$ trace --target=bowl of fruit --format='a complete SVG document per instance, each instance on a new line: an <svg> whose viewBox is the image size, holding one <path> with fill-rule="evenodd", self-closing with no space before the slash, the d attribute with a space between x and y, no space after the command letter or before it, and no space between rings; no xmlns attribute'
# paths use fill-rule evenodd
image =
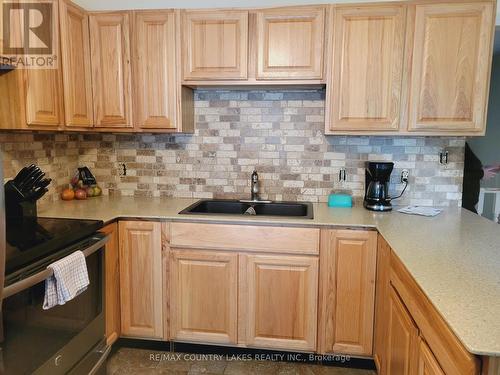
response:
<svg viewBox="0 0 500 375"><path fill-rule="evenodd" d="M64 200L69 201L74 199L79 200L84 200L88 198L95 197L102 195L102 189L98 185L95 178L87 167L80 167L72 178L68 187L64 189L61 193L61 199Z"/></svg>

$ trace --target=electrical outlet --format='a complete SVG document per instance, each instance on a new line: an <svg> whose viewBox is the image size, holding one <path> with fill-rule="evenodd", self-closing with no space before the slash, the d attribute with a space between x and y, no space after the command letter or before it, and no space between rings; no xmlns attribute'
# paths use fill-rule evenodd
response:
<svg viewBox="0 0 500 375"><path fill-rule="evenodd" d="M439 154L439 160L440 164L444 165L448 164L449 160L449 151L445 150L441 150Z"/></svg>
<svg viewBox="0 0 500 375"><path fill-rule="evenodd" d="M118 165L121 167L118 168L118 172L119 176L126 176L127 174L127 169L126 164L122 163Z"/></svg>
<svg viewBox="0 0 500 375"><path fill-rule="evenodd" d="M409 177L409 173L410 173L408 169L403 169L401 173L401 183L409 182L408 181Z"/></svg>
<svg viewBox="0 0 500 375"><path fill-rule="evenodd" d="M341 168L339 172L339 180L340 182L344 182L346 181L347 173L345 168Z"/></svg>

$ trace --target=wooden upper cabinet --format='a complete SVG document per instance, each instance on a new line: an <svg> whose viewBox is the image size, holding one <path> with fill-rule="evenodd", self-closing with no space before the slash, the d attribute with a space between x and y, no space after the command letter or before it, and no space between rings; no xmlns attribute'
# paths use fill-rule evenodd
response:
<svg viewBox="0 0 500 375"><path fill-rule="evenodd" d="M125 12L114 12L110 13L98 13L90 15L90 28L93 92L94 96L93 103L95 122L95 127L123 128L132 127L131 73L130 60L129 21L129 14Z"/></svg>
<svg viewBox="0 0 500 375"><path fill-rule="evenodd" d="M60 60L59 35L57 29L60 25L56 22L52 22L52 51L48 57L56 56L56 65L49 69L31 66L24 68L20 65L16 70L0 76L0 91L4 94L0 99L0 128L5 129L56 130L60 128L64 121L64 112L62 78L62 64ZM11 33L19 38L23 35L22 25L24 21L13 17L22 17L23 12L15 12L10 15ZM51 0L52 10L52 19L57 21L59 11L56 0ZM35 57L27 54L27 61L31 62Z"/></svg>
<svg viewBox="0 0 500 375"><path fill-rule="evenodd" d="M220 253L209 251L173 250L171 256L170 266L171 282L170 313L171 319L171 338L175 340L183 340L210 343L237 344L238 280L238 253Z"/></svg>
<svg viewBox="0 0 500 375"><path fill-rule="evenodd" d="M332 133L339 131L398 131L400 125L403 69L406 7L398 5L354 6L332 8L330 34L331 39L329 59L329 73L327 97L326 133Z"/></svg>
<svg viewBox="0 0 500 375"><path fill-rule="evenodd" d="M23 76L24 86L25 124L24 128L35 129L57 129L63 124L64 120L63 90L62 83L62 65L59 60L57 69L38 69L34 68L24 69L21 73ZM53 54L60 57L60 50L59 33L55 30L59 25L53 21L52 26L55 37L53 40ZM56 21L59 13L58 11L57 2L51 0L52 6L52 15Z"/></svg>
<svg viewBox="0 0 500 375"><path fill-rule="evenodd" d="M175 15L173 11L159 11L151 12L135 12L134 17L133 63L135 98L135 122L138 127L145 129L176 129L176 105L177 91L176 70Z"/></svg>
<svg viewBox="0 0 500 375"><path fill-rule="evenodd" d="M241 342L249 346L304 351L315 351L316 347L317 317L318 266L318 257L277 255L273 256L261 255L240 255L240 326L239 324Z"/></svg>
<svg viewBox="0 0 500 375"><path fill-rule="evenodd" d="M62 94L63 90L62 85L62 65L59 60L57 69L24 69L23 73L25 101L26 124L25 128L34 129L56 129L62 125L64 121L64 108ZM59 34L57 31L58 23L52 22L53 32L55 36L53 40L53 54L60 57L59 38ZM52 16L57 20L59 11L56 1L49 1L53 4L52 11Z"/></svg>
<svg viewBox="0 0 500 375"><path fill-rule="evenodd" d="M387 363L385 369L387 375L414 375L417 368L418 356L418 330L400 298L394 288L391 287L389 301L389 322L386 333L387 335Z"/></svg>
<svg viewBox="0 0 500 375"><path fill-rule="evenodd" d="M325 25L325 7L292 7L286 8L256 11L257 23L257 79L323 79L323 65Z"/></svg>
<svg viewBox="0 0 500 375"><path fill-rule="evenodd" d="M158 222L136 221L119 221L119 228L120 295L121 305L121 331L123 335L127 336L163 339L163 295L162 254L162 224Z"/></svg>
<svg viewBox="0 0 500 375"><path fill-rule="evenodd" d="M26 127L35 129L40 128L57 128L63 124L64 118L63 105L62 82L61 71L59 67L58 69L26 69L24 73L25 80L26 106Z"/></svg>
<svg viewBox="0 0 500 375"><path fill-rule="evenodd" d="M485 132L486 113L489 85L494 14L493 2L472 2L470 3L456 3L416 5L412 10L414 14L414 34L409 48L413 55L411 71L409 114L409 130L431 132L456 132L481 133Z"/></svg>
<svg viewBox="0 0 500 375"><path fill-rule="evenodd" d="M183 76L184 80L230 80L247 79L248 70L248 11L218 10L208 11L182 11L182 43L181 47L182 53Z"/></svg>
<svg viewBox="0 0 500 375"><path fill-rule="evenodd" d="M63 67L64 100L65 108L65 127L93 127L92 83L90 59L90 42L88 14L82 9L70 2L65 0L59 1L60 17L61 51Z"/></svg>
<svg viewBox="0 0 500 375"><path fill-rule="evenodd" d="M320 333L320 351L324 353L340 353L371 356L372 352L375 293L376 262L377 250L377 232L373 231L339 230L323 230L321 240L322 245L321 260L322 267L320 279L321 290Z"/></svg>

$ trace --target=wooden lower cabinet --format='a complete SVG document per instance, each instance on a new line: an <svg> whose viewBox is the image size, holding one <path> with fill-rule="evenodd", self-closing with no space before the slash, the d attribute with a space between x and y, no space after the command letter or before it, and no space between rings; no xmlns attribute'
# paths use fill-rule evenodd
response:
<svg viewBox="0 0 500 375"><path fill-rule="evenodd" d="M429 300L400 260L383 238L379 237L377 283L376 318L374 356L379 375L456 375L479 375L481 370L480 358L467 351Z"/></svg>
<svg viewBox="0 0 500 375"><path fill-rule="evenodd" d="M158 222L138 221L122 221L119 223L120 253L121 331L124 336L158 339L163 338L163 307L162 244L162 224Z"/></svg>
<svg viewBox="0 0 500 375"><path fill-rule="evenodd" d="M112 344L120 335L121 328L120 295L119 244L118 227L118 223L113 223L104 227L100 232L110 236L105 248L105 322L106 327L105 332L108 344Z"/></svg>
<svg viewBox="0 0 500 375"><path fill-rule="evenodd" d="M170 331L171 339L197 342L231 344L237 344L238 274L238 254L197 250L173 250L170 259L170 321L171 327Z"/></svg>
<svg viewBox="0 0 500 375"><path fill-rule="evenodd" d="M377 243L377 264L376 287L375 312L374 343L373 354L375 363L380 375L385 373L386 358L385 354L387 345L387 329L389 312L390 284L390 255L391 249L383 237L379 235Z"/></svg>
<svg viewBox="0 0 500 375"><path fill-rule="evenodd" d="M170 338L174 340L300 351L315 351L317 335L318 276L319 270L319 230L312 228L296 228L190 223L171 223L169 235L170 247Z"/></svg>
<svg viewBox="0 0 500 375"><path fill-rule="evenodd" d="M312 256L270 255L259 255L226 251L199 250L174 248L170 256L170 338L173 340L219 344L227 344L280 349L312 351L316 349L317 303L318 281L318 257Z"/></svg>
<svg viewBox="0 0 500 375"><path fill-rule="evenodd" d="M323 353L341 353L368 356L372 355L374 309L377 244L377 232L373 231L351 230L321 230L321 264L320 287L320 318L319 327L320 337L319 341L320 345L319 351Z"/></svg>
<svg viewBox="0 0 500 375"><path fill-rule="evenodd" d="M221 235L218 239L207 234L228 227L223 225L190 223L189 227L149 221L121 221L103 228L102 232L111 235L106 248L106 335L110 344L120 335L130 337L306 352L332 353L374 358L380 375L479 375L481 366L479 358L467 352L423 293L387 242L374 231L321 229L319 244L317 238L304 255L291 245L289 253L266 249L256 245L256 249L234 250L228 249L231 243ZM240 226L240 232L250 231L251 226ZM187 230L198 241L188 241ZM275 241L285 234L273 232ZM233 238L238 236L236 229L231 226ZM495 368L495 362L486 365Z"/></svg>
<svg viewBox="0 0 500 375"><path fill-rule="evenodd" d="M386 333L387 337L387 356L386 373L396 375L413 375L415 371L416 360L417 356L418 330L411 317L394 288L391 287L389 301L389 320Z"/></svg>
<svg viewBox="0 0 500 375"><path fill-rule="evenodd" d="M418 366L417 375L445 375L444 371L441 368L437 360L432 352L424 340L420 337L418 345Z"/></svg>
<svg viewBox="0 0 500 375"><path fill-rule="evenodd" d="M257 347L294 350L301 351L316 351L317 317L318 258L313 256L265 255L241 254L240 259L240 318L239 323L240 337L245 345Z"/></svg>

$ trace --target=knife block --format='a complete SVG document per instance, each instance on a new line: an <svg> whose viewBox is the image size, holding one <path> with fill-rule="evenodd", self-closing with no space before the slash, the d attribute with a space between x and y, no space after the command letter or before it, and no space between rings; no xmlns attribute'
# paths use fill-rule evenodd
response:
<svg viewBox="0 0 500 375"><path fill-rule="evenodd" d="M36 226L37 220L37 205L35 201L26 200L22 194L10 180L5 185L5 211L7 224L16 225L20 225L28 227L32 226Z"/></svg>

